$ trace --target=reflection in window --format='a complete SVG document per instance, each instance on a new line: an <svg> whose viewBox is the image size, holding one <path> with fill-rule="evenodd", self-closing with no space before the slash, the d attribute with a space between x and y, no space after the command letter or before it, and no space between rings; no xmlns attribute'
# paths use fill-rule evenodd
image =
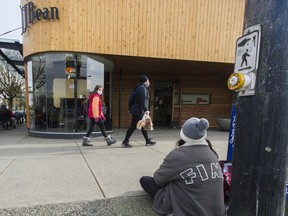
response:
<svg viewBox="0 0 288 216"><path fill-rule="evenodd" d="M33 56L27 63L28 73L28 84L30 119L30 130L53 132L65 132L86 131L88 121L87 114L89 92L93 91L95 86L98 84L104 86L105 80L109 85L106 94L110 92L110 76L106 76L107 73L111 73L113 69L113 64L105 59L97 56L89 55L89 58L85 55L66 53L48 53L50 54L37 55ZM65 70L67 57L75 57L76 55L78 68L75 73L69 73ZM109 94L104 102L110 107L110 95Z"/></svg>
<svg viewBox="0 0 288 216"><path fill-rule="evenodd" d="M29 109L28 110L27 117L29 117L30 127L30 129L34 129L35 127L35 121L34 108L33 91L33 82L32 65L32 61L28 61L30 62L27 62L28 76L28 105Z"/></svg>
<svg viewBox="0 0 288 216"><path fill-rule="evenodd" d="M45 66L46 62L44 56L35 56L37 57L33 57L32 61L33 81L34 101L35 127L38 128L46 128L47 125L46 120L46 87L45 70Z"/></svg>
<svg viewBox="0 0 288 216"><path fill-rule="evenodd" d="M94 60L90 58L87 58L87 67L88 71L87 82L88 90L89 88L90 92L94 91L95 86L98 85L104 86L104 64L101 63Z"/></svg>

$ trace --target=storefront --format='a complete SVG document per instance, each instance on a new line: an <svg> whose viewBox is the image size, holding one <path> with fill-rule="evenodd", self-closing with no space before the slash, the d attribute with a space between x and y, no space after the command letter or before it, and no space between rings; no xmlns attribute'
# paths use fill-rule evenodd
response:
<svg viewBox="0 0 288 216"><path fill-rule="evenodd" d="M57 134L62 135L67 133L69 135L71 132L82 135L87 129L88 121L87 116L88 98L90 93L94 90L96 79L98 84L105 88L105 96L110 97L110 79L113 68L113 63L101 57L91 55L64 53L52 53L35 55L27 61L28 83L29 101L28 99L29 111L29 128L31 133L38 134ZM106 128L111 131L112 127L110 121L111 105L108 98L108 104L104 103L103 112L107 117Z"/></svg>
<svg viewBox="0 0 288 216"><path fill-rule="evenodd" d="M33 1L21 0L24 60L26 64L27 112L28 121L27 126L31 135L61 137L81 136L86 132L88 120L87 115L87 106L89 94L98 83L104 87L103 110L107 119L106 128L110 130L114 128L127 128L131 117L127 113L127 102L129 94L136 83L139 75L146 74L151 82L150 93L151 97L150 110L155 127L180 127L187 118L192 116L205 117L210 121L212 127L217 127L216 118L229 118L231 107L232 95L226 86L227 79L233 70L234 65L235 40L241 35L244 12L244 0L209 0L201 1L171 0L163 1L159 0L137 1L94 0Z"/></svg>

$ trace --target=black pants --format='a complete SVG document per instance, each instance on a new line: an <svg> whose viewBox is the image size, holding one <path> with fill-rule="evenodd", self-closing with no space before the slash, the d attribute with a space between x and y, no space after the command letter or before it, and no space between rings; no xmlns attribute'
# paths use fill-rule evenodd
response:
<svg viewBox="0 0 288 216"><path fill-rule="evenodd" d="M150 198L151 196L154 200L154 197L158 191L159 190L163 187L158 186L154 181L154 178L149 176L144 176L140 178L140 183L144 191L150 195Z"/></svg>
<svg viewBox="0 0 288 216"><path fill-rule="evenodd" d="M142 119L143 115L133 115L130 126L127 131L126 134L124 141L129 141L130 136L131 137L137 126L138 121ZM148 135L147 131L142 128L141 131L146 141L148 141Z"/></svg>
<svg viewBox="0 0 288 216"><path fill-rule="evenodd" d="M98 122L96 122L94 118L90 118L90 122L88 131L87 132L86 137L90 137L91 134L94 128L95 124L97 124L98 125L100 129L102 134L104 137L105 139L108 136L106 132L106 131L103 120L99 118Z"/></svg>

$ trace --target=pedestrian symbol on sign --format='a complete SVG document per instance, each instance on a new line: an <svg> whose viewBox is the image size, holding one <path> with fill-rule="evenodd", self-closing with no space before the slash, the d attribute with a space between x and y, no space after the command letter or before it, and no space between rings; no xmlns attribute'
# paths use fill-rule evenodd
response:
<svg viewBox="0 0 288 216"><path fill-rule="evenodd" d="M247 61L247 57L251 56L248 54L248 51L250 50L246 49L245 53L242 55L242 59L241 66L241 68L244 62L246 67L248 63Z"/></svg>
<svg viewBox="0 0 288 216"><path fill-rule="evenodd" d="M257 70L258 65L258 61L259 41L259 31L255 30L241 37L237 40L236 53L236 58L234 72L238 72L247 73Z"/></svg>

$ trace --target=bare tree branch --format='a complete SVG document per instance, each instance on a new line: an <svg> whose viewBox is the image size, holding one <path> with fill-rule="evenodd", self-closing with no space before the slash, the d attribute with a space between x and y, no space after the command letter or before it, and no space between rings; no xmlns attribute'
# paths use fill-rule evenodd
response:
<svg viewBox="0 0 288 216"><path fill-rule="evenodd" d="M11 70L7 70L3 65L0 65L0 93L9 103L9 108L12 109L13 107L13 99L23 94L24 90L24 80L14 75Z"/></svg>

